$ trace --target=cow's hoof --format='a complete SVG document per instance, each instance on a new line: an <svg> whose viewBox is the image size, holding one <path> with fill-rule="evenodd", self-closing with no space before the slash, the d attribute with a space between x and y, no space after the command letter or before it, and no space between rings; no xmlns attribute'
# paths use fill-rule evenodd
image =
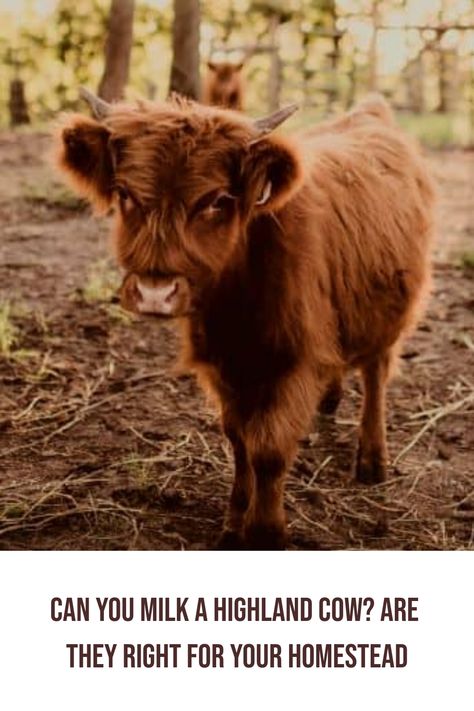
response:
<svg viewBox="0 0 474 711"><path fill-rule="evenodd" d="M281 526L269 526L255 525L247 527L245 534L245 540L247 549L252 550L284 550L286 546L286 535L285 528Z"/></svg>
<svg viewBox="0 0 474 711"><path fill-rule="evenodd" d="M368 454L364 454L359 446L357 454L355 469L355 475L356 479L359 483L372 485L382 483L387 480L387 468L385 459L381 456L379 452L372 452Z"/></svg>
<svg viewBox="0 0 474 711"><path fill-rule="evenodd" d="M218 550L244 550L246 546L242 537L238 532L230 530L224 530L221 535L217 543L216 548Z"/></svg>

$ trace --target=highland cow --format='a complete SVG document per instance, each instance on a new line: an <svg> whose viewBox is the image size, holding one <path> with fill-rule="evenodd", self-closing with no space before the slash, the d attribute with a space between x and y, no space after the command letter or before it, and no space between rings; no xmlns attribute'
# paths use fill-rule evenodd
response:
<svg viewBox="0 0 474 711"><path fill-rule="evenodd" d="M222 547L278 548L285 544L284 481L301 437L306 433L315 410L334 412L341 397L343 376L352 368L361 372L364 392L355 473L358 482L377 483L386 479L385 395L387 382L403 338L414 324L430 279L429 250L433 228L434 192L430 176L415 146L396 126L386 103L377 97L365 101L348 114L291 137L274 135L273 129L293 112L291 108L254 122L238 113L177 100L170 103L110 106L88 95L97 119L71 115L61 131L60 164L79 191L99 207L116 206L116 245L119 264L127 271L124 304L136 311L182 316L187 364L218 401L224 432L233 446L235 477L221 543Z"/></svg>
<svg viewBox="0 0 474 711"><path fill-rule="evenodd" d="M205 104L238 110L243 110L243 101L244 87L242 75L243 62L237 64L229 62L215 62L209 61L207 65L208 69L204 82L203 91L203 101Z"/></svg>

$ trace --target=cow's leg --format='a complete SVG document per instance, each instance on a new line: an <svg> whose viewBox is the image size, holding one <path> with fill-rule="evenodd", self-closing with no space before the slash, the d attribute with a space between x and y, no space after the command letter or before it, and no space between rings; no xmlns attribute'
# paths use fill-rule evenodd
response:
<svg viewBox="0 0 474 711"><path fill-rule="evenodd" d="M318 408L319 413L326 415L331 415L335 413L343 395L342 380L342 376L338 375L333 377L329 382L326 388L322 398L319 403Z"/></svg>
<svg viewBox="0 0 474 711"><path fill-rule="evenodd" d="M356 477L359 482L373 484L382 482L386 479L387 461L387 451L385 425L385 396L390 367L391 356L389 351L373 358L362 366L362 374L364 390L363 404L356 465Z"/></svg>
<svg viewBox="0 0 474 711"><path fill-rule="evenodd" d="M234 481L224 529L219 542L220 549L239 549L244 546L243 537L243 530L245 517L250 505L254 489L254 474L244 440L233 428L226 427L225 431L232 445L234 462Z"/></svg>
<svg viewBox="0 0 474 711"><path fill-rule="evenodd" d="M317 392L313 371L300 369L283 379L267 384L272 393L272 405L261 408L261 394L258 390L254 408L247 407L249 413L245 419L238 422L238 437L234 445L236 464L236 474L229 515L229 524L235 530L242 525L245 547L256 549L282 549L285 544L284 486L286 473L296 453L299 438L306 432L312 418Z"/></svg>
<svg viewBox="0 0 474 711"><path fill-rule="evenodd" d="M250 548L267 550L284 548L286 540L286 530L284 506L284 494L285 476L292 458L289 452L282 448L270 445L257 450L252 454L252 464L255 474L256 486L254 499L248 516L245 533L246 544Z"/></svg>

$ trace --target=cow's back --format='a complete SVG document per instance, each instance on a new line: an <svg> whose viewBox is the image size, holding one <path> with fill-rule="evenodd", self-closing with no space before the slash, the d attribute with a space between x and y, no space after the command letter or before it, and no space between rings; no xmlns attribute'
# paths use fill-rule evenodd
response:
<svg viewBox="0 0 474 711"><path fill-rule="evenodd" d="M329 292L331 302L338 315L341 349L349 361L356 363L369 352L392 344L412 323L419 303L429 281L429 255L433 226L434 188L427 168L420 157L417 147L396 127L385 102L366 103L341 119L323 124L301 134L302 152L306 159L307 181L297 200L301 201L298 211L308 217L306 229L314 235L319 283L324 278L323 289Z"/></svg>

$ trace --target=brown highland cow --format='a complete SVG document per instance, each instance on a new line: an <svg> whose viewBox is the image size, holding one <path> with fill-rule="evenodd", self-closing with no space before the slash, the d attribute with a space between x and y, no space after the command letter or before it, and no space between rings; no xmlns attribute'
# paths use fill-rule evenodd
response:
<svg viewBox="0 0 474 711"><path fill-rule="evenodd" d="M301 438L309 428L315 409L334 413L342 393L342 379L350 368L361 371L364 393L355 475L359 482L376 483L386 479L387 453L384 410L387 380L403 338L413 325L429 281L429 254L433 225L434 191L428 171L411 141L398 129L383 98L370 98L346 115L292 137L273 135L272 130L293 112L291 107L256 122L234 112L185 102L110 106L86 93L97 119L74 115L67 117L60 139L60 164L78 191L99 208L116 207L115 239L119 264L128 272L122 290L123 303L134 311L182 316L187 364L218 401L224 431L232 444L235 462L235 478L221 544L225 547L278 548L285 543L284 482Z"/></svg>
<svg viewBox="0 0 474 711"><path fill-rule="evenodd" d="M203 101L205 104L238 110L243 110L243 96L244 90L242 74L243 62L237 64L229 62L215 62L209 61L207 65L208 70L204 80L203 93Z"/></svg>

